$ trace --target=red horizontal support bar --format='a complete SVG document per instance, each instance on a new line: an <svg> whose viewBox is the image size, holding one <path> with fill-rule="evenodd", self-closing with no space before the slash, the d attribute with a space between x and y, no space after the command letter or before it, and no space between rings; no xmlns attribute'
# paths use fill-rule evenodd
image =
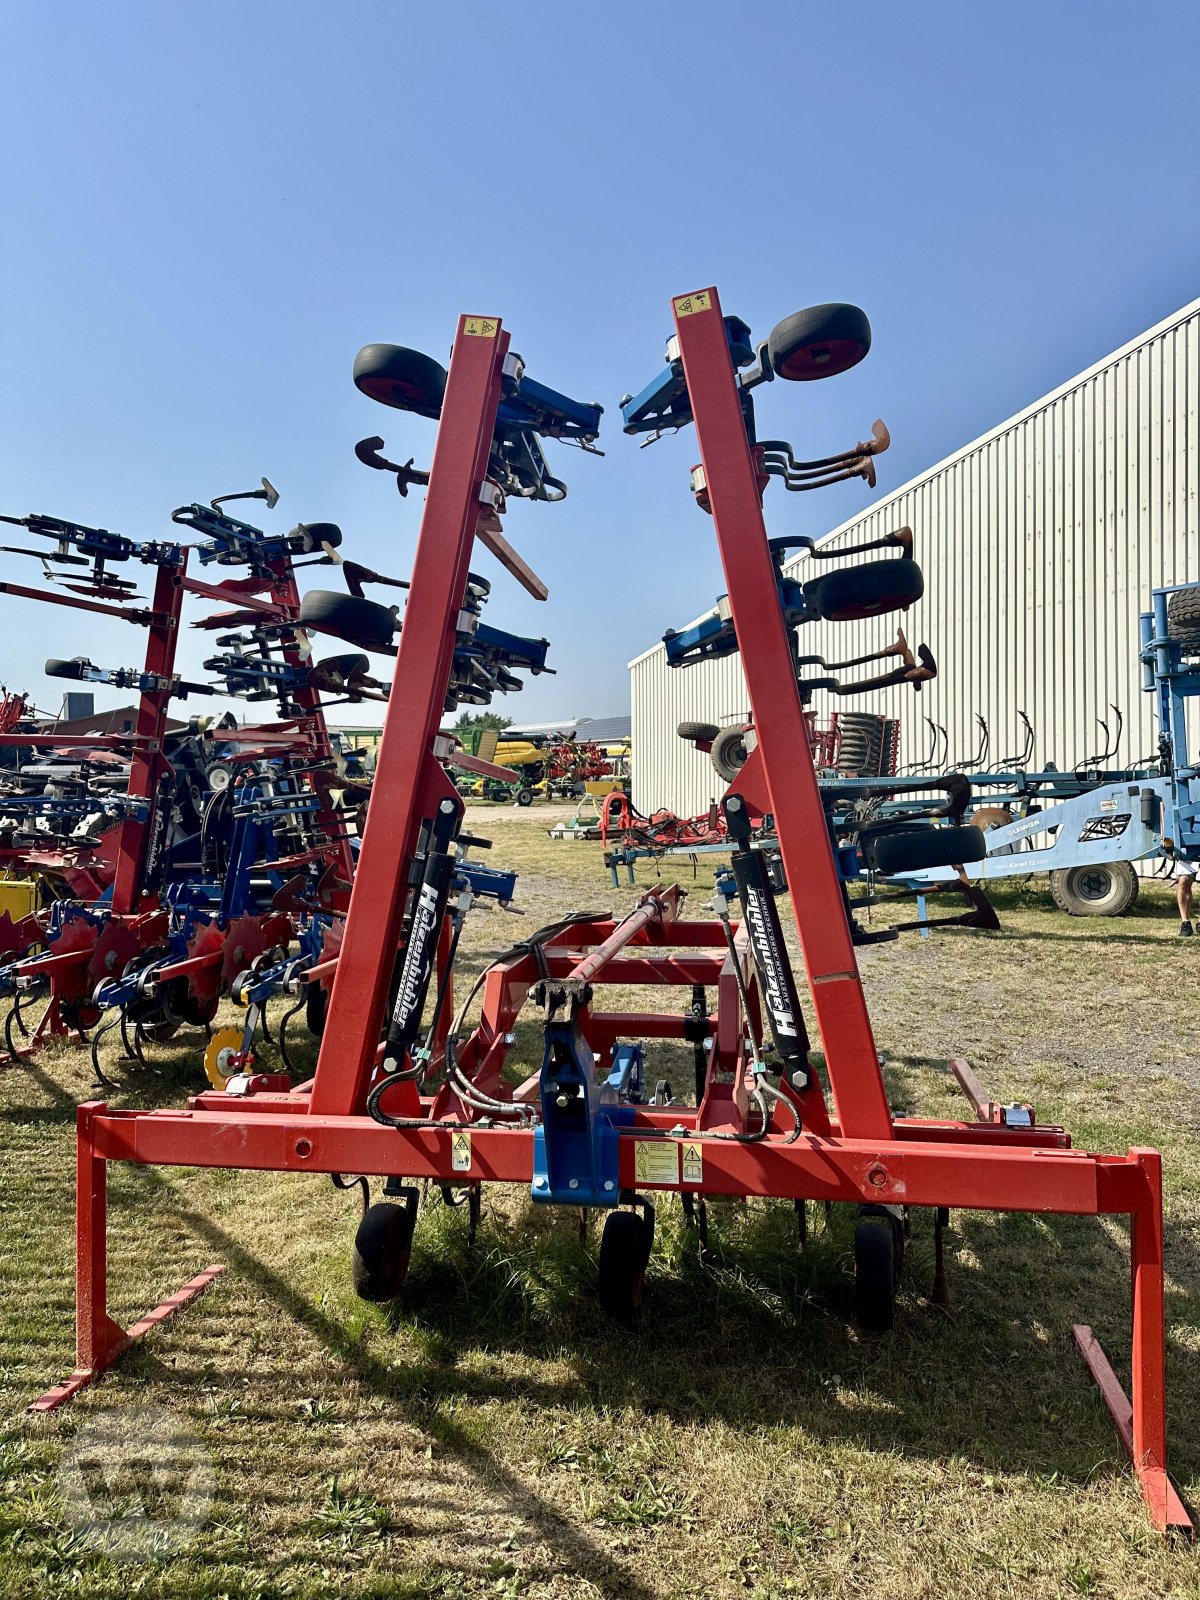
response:
<svg viewBox="0 0 1200 1600"><path fill-rule="evenodd" d="M143 739L132 733L97 735L78 735L43 733L0 733L0 746L16 746L25 745L48 748L86 749L91 748L114 750L151 741Z"/></svg>
<svg viewBox="0 0 1200 1600"><path fill-rule="evenodd" d="M790 1145L777 1136L751 1144L703 1139L704 1193L837 1200L1090 1215L1102 1210L1097 1157L1081 1152L967 1144L826 1140L807 1135ZM251 1116L204 1111L124 1113L105 1110L96 1116L96 1153L105 1159L150 1164L319 1172L347 1171L461 1182L463 1174L453 1166L451 1144L456 1129L448 1123L395 1131L361 1117L262 1113ZM533 1136L529 1130L472 1127L472 1179L526 1184L532 1180ZM621 1139L619 1179L622 1187L681 1189L680 1182L638 1183L635 1166L637 1126ZM647 1137L678 1150L684 1139L662 1139L654 1117L641 1122ZM675 1107L657 1115L678 1118Z"/></svg>
<svg viewBox="0 0 1200 1600"><path fill-rule="evenodd" d="M226 586L210 584L197 578L188 576L183 581L184 590L198 596L228 603L242 609L279 616L282 620L291 620L295 608L285 604L254 598L251 592L241 593ZM265 582L262 587L269 587Z"/></svg>
<svg viewBox="0 0 1200 1600"><path fill-rule="evenodd" d="M6 582L0 582L0 593L6 593L14 596L115 617L141 626L168 625L171 619L164 613L156 613L145 608L126 608L75 596L60 595L50 590L38 589Z"/></svg>

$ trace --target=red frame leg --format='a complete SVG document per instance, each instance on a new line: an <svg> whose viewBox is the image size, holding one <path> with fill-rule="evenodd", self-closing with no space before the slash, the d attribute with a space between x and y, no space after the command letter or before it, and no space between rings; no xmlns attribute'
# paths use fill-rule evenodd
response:
<svg viewBox="0 0 1200 1600"><path fill-rule="evenodd" d="M96 1118L108 1110L104 1102L88 1102L77 1107L76 1211L76 1368L64 1382L51 1388L29 1406L29 1412L44 1413L57 1409L103 1375L132 1344L195 1299L225 1270L222 1264L209 1266L126 1331L107 1314L107 1160L96 1152L94 1132Z"/></svg>
<svg viewBox="0 0 1200 1600"><path fill-rule="evenodd" d="M1074 1325L1073 1335L1130 1457L1155 1528L1190 1541L1195 1537L1192 1521L1166 1469L1165 1326L1163 1252L1162 1161L1159 1151L1137 1147L1128 1152L1138 1163L1145 1187L1140 1206L1131 1215L1132 1333L1132 1400L1128 1397L1090 1326Z"/></svg>

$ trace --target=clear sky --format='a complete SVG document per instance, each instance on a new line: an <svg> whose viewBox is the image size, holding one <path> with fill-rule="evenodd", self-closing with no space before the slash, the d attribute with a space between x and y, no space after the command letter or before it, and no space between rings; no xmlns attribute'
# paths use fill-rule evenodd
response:
<svg viewBox="0 0 1200 1600"><path fill-rule="evenodd" d="M688 500L691 431L644 451L620 433L617 401L661 366L671 295L711 283L758 334L803 304L846 298L868 310L876 337L870 360L839 380L768 390L770 429L815 456L848 446L882 415L894 436L876 491L883 494L1200 294L1199 9L1187 3L806 4L759 0L497 6L300 0L4 0L0 12L0 511L47 511L147 538L168 535L172 507L273 479L284 497L266 525L334 519L358 560L406 576L421 508L353 458L355 440L380 432L391 458L428 463L434 424L371 404L349 380L355 350L375 339L412 345L445 361L458 312L500 314L534 377L607 407L604 461L548 445L571 490L562 506L516 505L506 531L552 588L540 608L501 576L488 611L493 624L550 637L557 671L497 707L527 719L613 714L628 707L626 660L709 605L722 585L709 523ZM40 671L45 656L85 653L102 665L132 665L142 643L130 628L0 597L0 678L52 708L62 688ZM868 503L864 485L793 498L786 531L821 533ZM27 562L0 555L0 575L28 582ZM200 661L201 636L191 637L182 664Z"/></svg>

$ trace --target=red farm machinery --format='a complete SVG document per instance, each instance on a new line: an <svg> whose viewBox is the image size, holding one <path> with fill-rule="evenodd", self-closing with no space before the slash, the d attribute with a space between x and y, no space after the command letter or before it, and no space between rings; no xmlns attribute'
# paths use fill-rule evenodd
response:
<svg viewBox="0 0 1200 1600"><path fill-rule="evenodd" d="M403 694L390 697L361 852L336 963L315 1076L294 1088L244 1075L235 1092L204 1091L181 1110L116 1110L96 1101L78 1109L77 1370L34 1408L55 1408L111 1367L125 1349L208 1285L221 1268L211 1267L126 1331L107 1312L106 1176L110 1161L380 1177L388 1197L366 1210L354 1247L359 1292L383 1300L401 1290L422 1180L464 1191L476 1215L484 1185L522 1185L534 1203L601 1212L600 1297L617 1317L636 1314L649 1258L656 1200L676 1194L700 1218L707 1199L733 1196L857 1206L854 1252L859 1321L874 1330L891 1326L899 1232L910 1212L927 1211L939 1242L953 1208L1130 1218L1133 1354L1128 1398L1089 1328L1074 1334L1127 1447L1155 1527L1187 1533L1191 1524L1167 1473L1161 1159L1151 1148L1110 1155L1074 1149L1068 1133L1023 1115L994 1115L968 1067L958 1067L977 1113L963 1122L892 1114L861 983L844 886L804 723L808 692L837 681L797 649L797 625L813 615L835 620L905 609L922 591L910 536L884 558L829 571L803 585L784 578L762 508L773 475L798 488L869 474L878 440L815 462L755 435L753 389L762 382L830 377L866 356L871 330L856 307L823 305L785 319L757 346L711 288L677 297L665 371L621 408L628 433L695 425L700 459L691 487L711 521L728 587L720 617L695 643L701 651L735 642L744 670L755 738L721 804L734 864L714 917L686 918L679 888L656 886L621 920L571 912L497 959L463 995L454 994L454 861L465 809L447 773L439 725L464 659L480 692L502 638L479 621L484 585L470 567L479 541L533 594L546 593L499 531L509 500L562 497L541 451L541 436L592 444L600 414L531 380L497 317L461 317L448 370L400 346L367 346L354 369L359 389L384 403L439 419L429 473L372 461L428 488L395 663ZM644 1041L685 1040L696 1046L696 1103L651 1094L644 1082ZM950 815L950 826L908 820L889 858L960 859L972 843ZM779 888L751 834L770 815L807 983L802 1006L779 915ZM540 1018L542 1053L513 1081L517 1020L531 1008ZM662 991L662 1008L623 1012L605 999L618 984ZM671 999L678 990L705 995L703 1006ZM828 1092L811 1056L822 1051Z"/></svg>

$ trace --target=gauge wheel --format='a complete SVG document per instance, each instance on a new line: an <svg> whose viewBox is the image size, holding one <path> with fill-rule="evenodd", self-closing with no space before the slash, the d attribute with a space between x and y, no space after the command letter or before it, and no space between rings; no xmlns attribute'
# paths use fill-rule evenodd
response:
<svg viewBox="0 0 1200 1600"><path fill-rule="evenodd" d="M356 1233L352 1256L352 1280L356 1294L363 1299L380 1303L395 1299L399 1294L408 1271L415 1225L415 1209L390 1202L378 1202L366 1210Z"/></svg>
<svg viewBox="0 0 1200 1600"><path fill-rule="evenodd" d="M611 1213L606 1220L602 1234L598 1265L599 1300L603 1309L611 1318L627 1325L635 1324L640 1315L645 1279L653 1238L653 1222L638 1211L622 1210Z"/></svg>

